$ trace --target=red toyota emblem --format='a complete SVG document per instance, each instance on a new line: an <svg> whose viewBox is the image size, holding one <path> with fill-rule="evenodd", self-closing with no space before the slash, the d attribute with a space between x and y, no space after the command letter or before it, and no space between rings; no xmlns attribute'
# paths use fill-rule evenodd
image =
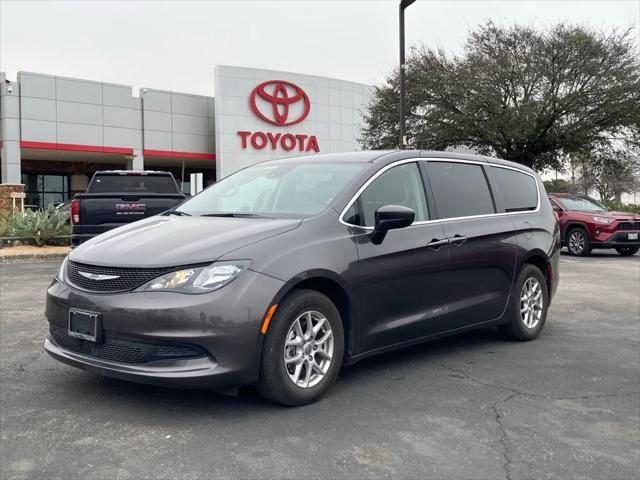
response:
<svg viewBox="0 0 640 480"><path fill-rule="evenodd" d="M279 126L287 126L296 124L301 122L308 116L310 108L310 102L306 93L298 86L290 82L279 80L270 80L260 84L250 93L250 104L251 108L256 115L263 120L271 124Z"/></svg>

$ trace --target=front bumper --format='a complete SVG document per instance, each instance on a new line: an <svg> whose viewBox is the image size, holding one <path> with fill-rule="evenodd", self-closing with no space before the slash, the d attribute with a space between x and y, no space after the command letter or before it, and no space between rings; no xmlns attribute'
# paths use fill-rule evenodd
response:
<svg viewBox="0 0 640 480"><path fill-rule="evenodd" d="M594 238L591 243L592 247L601 249L621 247L628 247L633 248L640 247L640 232L636 231L618 231L605 239ZM635 240L629 240L629 234L633 235L634 233L639 238Z"/></svg>
<svg viewBox="0 0 640 480"><path fill-rule="evenodd" d="M45 314L50 324L50 331L43 348L54 358L67 364L103 375L143 383L179 387L221 388L255 383L258 377L262 340L260 329L264 314L284 282L267 276L248 270L230 284L215 292L197 295L162 292L131 292L116 294L101 294L82 291L55 280L48 289ZM168 358L145 361L146 357L122 357L125 361L116 361L117 357L98 356L100 345L83 340L72 348L59 333L67 329L69 308L102 314L101 329L104 339L126 339L133 345L191 345L202 354L194 358Z"/></svg>

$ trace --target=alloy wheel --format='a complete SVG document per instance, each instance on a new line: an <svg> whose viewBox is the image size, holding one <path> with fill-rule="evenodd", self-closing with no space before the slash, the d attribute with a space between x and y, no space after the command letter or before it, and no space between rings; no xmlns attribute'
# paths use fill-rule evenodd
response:
<svg viewBox="0 0 640 480"><path fill-rule="evenodd" d="M303 388L309 388L318 384L328 372L333 358L334 344L333 332L329 321L322 313L311 310L303 313L296 318L289 329L286 337L283 355L284 364L289 378L294 385Z"/></svg>
<svg viewBox="0 0 640 480"><path fill-rule="evenodd" d="M572 232L569 238L569 243L568 247L571 252L575 254L579 254L583 252L585 248L585 239L584 235L581 231L577 230Z"/></svg>
<svg viewBox="0 0 640 480"><path fill-rule="evenodd" d="M544 304L544 297L542 294L542 288L540 283L536 278L530 277L525 281L521 291L520 304L520 310L524 326L530 329L534 328L540 323L542 316Z"/></svg>

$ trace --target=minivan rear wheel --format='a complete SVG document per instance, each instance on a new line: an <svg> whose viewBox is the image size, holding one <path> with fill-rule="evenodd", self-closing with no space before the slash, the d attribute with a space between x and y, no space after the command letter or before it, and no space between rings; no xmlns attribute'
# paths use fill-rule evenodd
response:
<svg viewBox="0 0 640 480"><path fill-rule="evenodd" d="M319 292L311 290L297 290L279 304L271 321L263 343L262 363L259 381L257 387L262 396L278 403L291 406L299 406L314 402L321 398L335 381L342 363L344 347L344 335L341 317L337 308L329 298Z"/></svg>
<svg viewBox="0 0 640 480"><path fill-rule="evenodd" d="M498 327L502 334L508 338L521 341L534 340L540 333L546 320L548 304L548 290L545 276L535 265L525 264L518 277L508 310L509 323Z"/></svg>

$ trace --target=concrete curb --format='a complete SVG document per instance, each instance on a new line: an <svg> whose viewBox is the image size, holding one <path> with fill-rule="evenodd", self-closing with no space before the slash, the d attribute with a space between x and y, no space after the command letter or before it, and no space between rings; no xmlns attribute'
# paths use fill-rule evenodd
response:
<svg viewBox="0 0 640 480"><path fill-rule="evenodd" d="M0 264L11 263L20 263L41 262L60 261L66 257L67 253L59 253L37 254L20 254L3 256L0 252Z"/></svg>

